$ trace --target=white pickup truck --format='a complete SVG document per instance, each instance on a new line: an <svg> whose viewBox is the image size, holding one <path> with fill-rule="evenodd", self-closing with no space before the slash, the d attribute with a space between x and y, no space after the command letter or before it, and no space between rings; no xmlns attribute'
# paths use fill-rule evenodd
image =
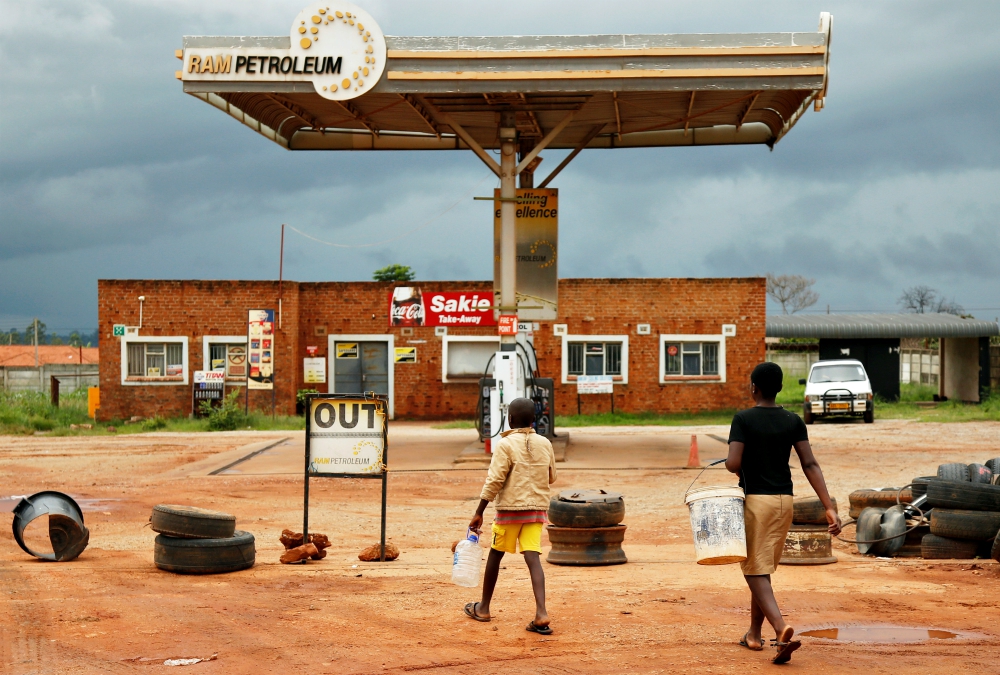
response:
<svg viewBox="0 0 1000 675"><path fill-rule="evenodd" d="M812 365L807 379L801 379L798 383L806 385L803 417L806 424L812 424L817 417L840 416L863 417L865 423L872 423L874 419L874 409L872 388L862 362L853 359L837 360L820 361Z"/></svg>

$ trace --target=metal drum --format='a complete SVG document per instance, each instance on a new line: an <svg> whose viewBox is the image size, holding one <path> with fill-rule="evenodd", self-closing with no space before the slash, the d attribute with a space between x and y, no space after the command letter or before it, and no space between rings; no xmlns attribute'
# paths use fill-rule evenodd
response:
<svg viewBox="0 0 1000 675"><path fill-rule="evenodd" d="M838 559L832 554L831 541L831 536L826 525L814 524L792 524L786 538L780 564L785 565L815 565L835 563Z"/></svg>

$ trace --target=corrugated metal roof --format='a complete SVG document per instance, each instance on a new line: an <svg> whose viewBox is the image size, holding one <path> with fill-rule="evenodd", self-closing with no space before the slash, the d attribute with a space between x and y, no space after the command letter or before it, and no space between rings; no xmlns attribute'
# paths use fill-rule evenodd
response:
<svg viewBox="0 0 1000 675"><path fill-rule="evenodd" d="M962 318L949 314L938 313L928 314L912 314L908 314L802 315L781 315L768 318L766 324L766 337L861 338L893 338L978 337L1000 335L1000 327L996 322Z"/></svg>

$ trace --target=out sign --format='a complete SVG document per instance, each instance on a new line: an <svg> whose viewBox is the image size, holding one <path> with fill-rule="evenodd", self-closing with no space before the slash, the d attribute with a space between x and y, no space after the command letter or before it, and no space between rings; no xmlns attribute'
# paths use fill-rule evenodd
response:
<svg viewBox="0 0 1000 675"><path fill-rule="evenodd" d="M381 399L338 397L321 395L310 399L307 440L308 475L381 475L385 470L386 422L387 417L386 402Z"/></svg>

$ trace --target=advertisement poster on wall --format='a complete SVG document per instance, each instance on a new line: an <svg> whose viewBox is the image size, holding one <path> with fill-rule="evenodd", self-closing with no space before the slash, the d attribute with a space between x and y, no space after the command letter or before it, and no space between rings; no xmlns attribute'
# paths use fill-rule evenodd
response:
<svg viewBox="0 0 1000 675"><path fill-rule="evenodd" d="M544 189L518 188L516 192L515 214L516 218L516 294L519 319L528 321L553 320L557 318L558 283L557 260L558 238L558 189ZM499 305L501 213L500 190L496 189L494 207L494 291Z"/></svg>
<svg viewBox="0 0 1000 675"><path fill-rule="evenodd" d="M423 326L434 327L443 326L460 327L495 326L496 322L492 305L492 293L477 291L455 291L435 292L413 287L396 287L389 297L389 327L406 326Z"/></svg>
<svg viewBox="0 0 1000 675"><path fill-rule="evenodd" d="M251 390L273 390L274 372L274 309L257 309L248 311L248 329L247 352L248 359L247 388Z"/></svg>

